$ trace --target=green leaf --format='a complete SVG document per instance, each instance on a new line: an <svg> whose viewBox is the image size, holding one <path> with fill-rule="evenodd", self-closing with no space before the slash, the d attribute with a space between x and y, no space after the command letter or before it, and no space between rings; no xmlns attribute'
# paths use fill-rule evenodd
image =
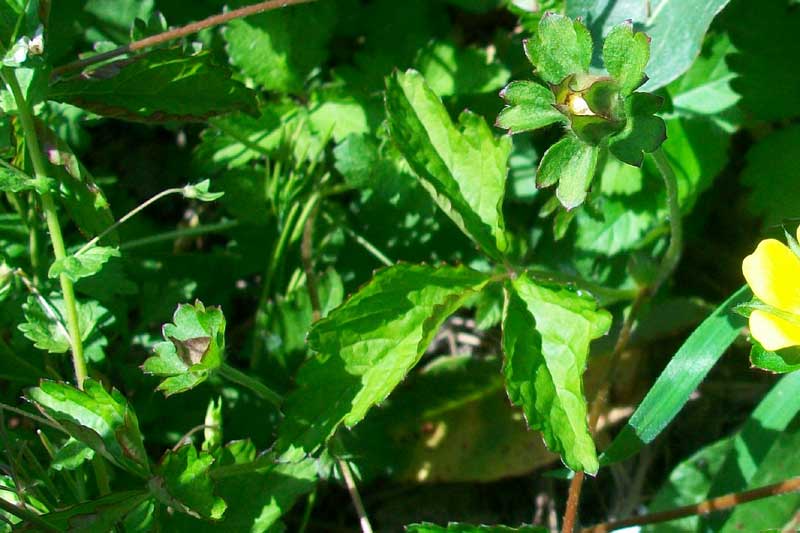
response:
<svg viewBox="0 0 800 533"><path fill-rule="evenodd" d="M179 49L164 49L153 51L124 60L112 62L80 76L59 81L51 85L48 97L53 100L72 104L103 116L138 122L203 121L213 116L234 111L255 112L256 106L255 93L231 78L230 72L225 68L215 64L207 51L188 56Z"/></svg>
<svg viewBox="0 0 800 533"><path fill-rule="evenodd" d="M582 204L592 183L597 163L599 152L599 147L585 143L570 133L548 149L540 161L536 177L536 184L538 188L548 187L558 183L556 195L559 201L566 209L570 210Z"/></svg>
<svg viewBox="0 0 800 533"><path fill-rule="evenodd" d="M537 83L526 81L513 81L501 91L500 96L505 100L506 106L497 117L496 126L508 130L509 134L513 134L538 129L556 122L564 121L566 117L554 107L555 98L551 90Z"/></svg>
<svg viewBox="0 0 800 533"><path fill-rule="evenodd" d="M147 491L135 490L134 491L116 492L92 501L83 502L65 509L41 515L44 520L58 531L73 533L106 533L113 530L133 510L151 497ZM23 523L14 528L14 532L39 532L43 531L39 524Z"/></svg>
<svg viewBox="0 0 800 533"><path fill-rule="evenodd" d="M179 305L173 315L173 323L163 324L162 335L165 341L155 344L155 355L147 359L141 369L148 374L164 377L157 389L163 391L166 396L189 390L206 380L210 374L218 369L224 361L225 333L225 318L220 307L206 307L198 300L193 305L187 304Z"/></svg>
<svg viewBox="0 0 800 533"><path fill-rule="evenodd" d="M221 198L224 194L224 192L209 192L210 184L210 180L206 179L196 184L187 185L183 187L183 196L188 199L196 199L205 202L211 202Z"/></svg>
<svg viewBox="0 0 800 533"><path fill-rule="evenodd" d="M209 470L215 459L207 452L197 452L193 445L187 444L174 451L170 450L165 454L148 484L151 491L160 502L183 513L199 518L218 520L222 517L226 509L226 502L214 494L214 488L209 474Z"/></svg>
<svg viewBox="0 0 800 533"><path fill-rule="evenodd" d="M609 145L609 151L621 161L634 166L641 166L644 158L644 153L651 153L658 149L667 138L666 126L664 121L654 114L661 108L662 101L660 97L647 93L637 93L630 94L625 103L627 120L624 130L611 138Z"/></svg>
<svg viewBox="0 0 800 533"><path fill-rule="evenodd" d="M22 306L26 321L18 325L18 329L38 348L53 353L64 353L70 349L69 336L65 324L66 308L62 297L53 297L47 298L31 295ZM113 322L113 318L105 308L95 301L84 301L77 304L79 326L83 341L97 342L100 328Z"/></svg>
<svg viewBox="0 0 800 533"><path fill-rule="evenodd" d="M529 526L523 526L515 528L504 526L474 525L470 525L458 523L451 523L446 526L439 526L428 523L406 525L406 533L545 533L548 531L545 527Z"/></svg>
<svg viewBox="0 0 800 533"><path fill-rule="evenodd" d="M634 455L646 444L652 441L670 422L688 401L692 393L722 355L741 333L746 321L732 311L738 304L748 301L752 295L746 285L737 291L715 310L690 336L673 357L625 426L601 457L602 466L618 462Z"/></svg>
<svg viewBox="0 0 800 533"><path fill-rule="evenodd" d="M796 152L800 146L800 126L793 125L773 132L752 145L746 156L747 163L741 175L742 183L750 188L747 200L747 206L751 212L763 218L763 226L766 228L782 223L784 219L797 216L797 198L800 198L800 170L796 164Z"/></svg>
<svg viewBox="0 0 800 533"><path fill-rule="evenodd" d="M53 180L46 178L32 178L20 170L10 165L0 165L0 191L14 193L29 190L35 190L39 192L44 192L48 191L52 188Z"/></svg>
<svg viewBox="0 0 800 533"><path fill-rule="evenodd" d="M605 68L614 79L619 83L620 91L623 96L629 95L646 80L645 68L649 60L650 50L650 40L646 34L634 31L633 24L628 20L612 28L605 38L603 46L603 57Z"/></svg>
<svg viewBox="0 0 800 533"><path fill-rule="evenodd" d="M94 457L94 451L84 443L71 437L58 449L53 457L50 468L57 471L68 470L74 470L78 468L87 461Z"/></svg>
<svg viewBox="0 0 800 533"><path fill-rule="evenodd" d="M549 12L539 21L538 30L534 36L524 42L525 51L530 61L536 68L536 74L545 81L554 84L561 83L568 75L588 72L592 56L592 36L582 22L556 13Z"/></svg>
<svg viewBox="0 0 800 533"><path fill-rule="evenodd" d="M586 367L590 342L607 333L611 323L611 314L598 309L595 301L565 288L550 288L536 284L525 273L506 285L506 302L503 321L503 348L506 360L504 370L509 397L513 403L522 407L530 427L542 432L549 449L562 455L565 464L573 470L595 474L598 469L597 453L588 425L582 378Z"/></svg>
<svg viewBox="0 0 800 533"><path fill-rule="evenodd" d="M427 190L445 213L493 259L500 261L507 246L502 210L508 158L511 150L510 137L495 138L484 120L478 115L466 111L459 116L459 129L454 126L441 102L416 71L410 70L405 73L397 72L386 80L386 105L391 135L396 145Z"/></svg>
<svg viewBox="0 0 800 533"><path fill-rule="evenodd" d="M284 404L285 418L281 426L275 448L280 454L294 446L305 454L311 453L327 440L341 422L351 427L359 422L373 405L384 400L417 362L445 319L462 305L469 296L489 282L488 276L463 267L433 267L401 264L378 272L372 281L339 307L314 325L308 337L309 346L319 353L302 367L297 377L297 389L288 396Z"/></svg>
<svg viewBox="0 0 800 533"><path fill-rule="evenodd" d="M265 89L286 92L299 92L312 71L323 63L331 50L328 44L337 18L335 6L328 2L322 2L307 6L294 6L231 21L227 26L223 34L227 44L227 50L231 63L243 73Z"/></svg>
<svg viewBox="0 0 800 533"><path fill-rule="evenodd" d="M498 90L509 80L510 72L504 65L494 60L490 60L485 50L473 47L456 46L452 42L437 40L421 51L415 63L415 67L423 76L429 87L440 97L459 95L481 94Z"/></svg>
<svg viewBox="0 0 800 533"><path fill-rule="evenodd" d="M713 19L725 6L730 0L709 0L698 4L693 0L653 0L649 2L642 2L638 0L576 0L567 3L567 14L572 17L581 17L590 22L590 28L593 36L598 40L615 26L627 20L647 34L651 38L650 59L647 68L649 79L641 88L646 91L653 91L668 84L686 71L697 57L700 51L704 37Z"/></svg>
<svg viewBox="0 0 800 533"><path fill-rule="evenodd" d="M74 438L84 443L116 465L140 477L149 476L150 469L136 415L123 395L114 388L109 394L98 381L88 378L84 382L84 390L80 390L70 385L46 380L41 380L39 387L30 388L26 393L26 397L36 405L39 410L59 423Z"/></svg>
<svg viewBox="0 0 800 533"><path fill-rule="evenodd" d="M774 373L786 373L793 372L800 369L800 348L796 347L775 351L769 351L763 348L760 344L753 340L753 346L751 350L750 359L753 366Z"/></svg>
<svg viewBox="0 0 800 533"><path fill-rule="evenodd" d="M91 276L99 272L107 261L112 257L120 257L121 255L118 248L98 246L93 246L86 251L80 254L72 255L57 260L53 262L48 272L48 277L55 279L63 273L74 282L82 278Z"/></svg>

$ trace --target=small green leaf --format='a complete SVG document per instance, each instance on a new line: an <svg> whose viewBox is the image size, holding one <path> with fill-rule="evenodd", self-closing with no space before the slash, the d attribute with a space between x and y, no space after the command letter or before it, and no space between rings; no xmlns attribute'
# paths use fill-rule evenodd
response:
<svg viewBox="0 0 800 533"><path fill-rule="evenodd" d="M18 329L38 348L53 353L63 353L70 349L69 335L65 325L66 308L62 297L48 297L30 295L23 306L23 310L26 321L18 325ZM100 328L114 321L108 310L95 301L78 302L78 317L82 340L105 345L105 340L100 337L99 332ZM101 345L94 348L101 349ZM92 346L86 346L87 350Z"/></svg>
<svg viewBox="0 0 800 533"><path fill-rule="evenodd" d="M10 165L0 165L0 191L14 193L29 190L35 190L38 192L47 192L52 188L53 180L46 178L41 178L35 179L29 176L20 170Z"/></svg>
<svg viewBox="0 0 800 533"><path fill-rule="evenodd" d="M499 128L507 129L509 134L513 134L538 129L556 122L565 120L565 116L554 107L555 98L551 90L537 83L526 81L513 81L501 91L500 95L505 101L507 105L498 116L496 124Z"/></svg>
<svg viewBox="0 0 800 533"><path fill-rule="evenodd" d="M210 180L206 179L196 184L186 185L183 189L182 195L188 199L197 199L204 202L211 202L216 200L223 196L224 192L209 192L210 184Z"/></svg>
<svg viewBox="0 0 800 533"><path fill-rule="evenodd" d="M156 50L127 59L110 63L84 74L57 82L50 86L48 97L53 100L72 104L103 116L139 122L203 121L213 116L234 111L254 112L257 104L254 92L232 78L228 69L213 63L211 54L204 52L187 56L181 49Z"/></svg>
<svg viewBox="0 0 800 533"><path fill-rule="evenodd" d="M224 362L225 330L225 318L220 307L205 307L199 300L193 305L185 304L179 305L173 316L173 323L163 324L162 334L165 341L157 343L155 347L155 355L147 359L142 366L143 372L164 378L157 388L167 396L189 390L206 380L209 374L217 370Z"/></svg>
<svg viewBox="0 0 800 533"><path fill-rule="evenodd" d="M522 526L515 528L506 526L472 525L457 523L451 523L446 526L439 526L428 523L406 525L406 533L545 533L548 531L546 527L530 526Z"/></svg>
<svg viewBox="0 0 800 533"><path fill-rule="evenodd" d="M658 149L667 138L666 125L662 119L654 114L661 108L662 98L648 93L637 93L630 94L625 103L627 118L627 122L623 131L611 138L609 145L609 151L621 161L634 166L641 166L645 153L651 153Z"/></svg>
<svg viewBox="0 0 800 533"><path fill-rule="evenodd" d="M769 351L752 339L753 344L750 355L750 360L753 366L770 372L783 374L800 370L800 347L794 347L776 351Z"/></svg>
<svg viewBox="0 0 800 533"><path fill-rule="evenodd" d="M542 158L537 172L536 183L538 188L548 187L558 183L556 195L563 206L569 210L582 204L591 185L598 159L599 148L583 142L574 135L567 135L547 150Z"/></svg>
<svg viewBox="0 0 800 533"><path fill-rule="evenodd" d="M41 515L41 519L51 525L57 531L72 533L106 533L115 529L127 515L140 505L150 499L151 495L146 491L137 490L133 491L116 492L92 501L83 502L65 509L48 513ZM23 522L15 527L13 531L21 533L40 533L44 531L40 524L28 523Z"/></svg>
<svg viewBox="0 0 800 533"><path fill-rule="evenodd" d="M536 74L544 80L552 84L558 84L571 74L584 73L588 71L592 56L592 37L581 21L571 19L559 14L548 12L540 21L536 35L524 42L525 51L530 61L536 68Z"/></svg>
<svg viewBox="0 0 800 533"><path fill-rule="evenodd" d="M523 274L506 285L506 302L503 321L503 349L506 357L504 371L509 397L513 403L522 407L531 428L541 431L550 450L562 455L565 464L575 471L582 470L594 475L599 468L595 446L588 426L586 401L584 397L582 376L586 366L590 342L607 333L611 323L611 315L603 310L599 310L595 301L565 288L550 288L536 284L527 275Z"/></svg>
<svg viewBox="0 0 800 533"><path fill-rule="evenodd" d="M191 516L214 520L222 518L227 506L225 501L214 495L214 487L209 474L209 470L215 459L207 452L197 452L193 445L187 444L175 451L169 450L164 456L156 469L155 476L149 480L149 489L161 503Z"/></svg>
<svg viewBox="0 0 800 533"><path fill-rule="evenodd" d="M118 248L95 246L80 254L72 255L57 260L53 262L48 272L49 278L56 278L63 273L74 282L82 278L88 277L93 275L100 271L105 263L112 257L120 257L121 255Z"/></svg>
<svg viewBox="0 0 800 533"><path fill-rule="evenodd" d="M422 356L440 325L476 291L480 290L491 279L484 274L462 267L434 267L401 264L378 272L372 281L342 305L314 325L308 336L309 346L320 354L310 359L299 371L296 390L288 396L284 404L285 418L281 426L275 447L278 453L284 453L293 446L300 449L303 455L311 453L327 440L341 422L351 427L359 422L373 405L384 400Z"/></svg>
<svg viewBox="0 0 800 533"><path fill-rule="evenodd" d="M94 451L84 443L72 437L70 437L61 448L56 451L51 463L50 468L57 471L66 470L74 470L78 468L85 462L94 458Z"/></svg>
<svg viewBox="0 0 800 533"><path fill-rule="evenodd" d="M606 69L609 73L619 84L622 95L626 96L632 92L646 80L645 68L649 60L650 41L648 36L644 33L634 31L631 21L626 21L613 28L606 37L603 46L603 58Z"/></svg>
<svg viewBox="0 0 800 533"><path fill-rule="evenodd" d="M98 381L88 378L84 382L84 390L80 390L70 385L47 380L42 380L39 386L28 390L25 395L41 411L64 427L72 437L84 443L116 465L140 477L149 476L150 469L136 415L123 395L114 388L109 394Z"/></svg>
<svg viewBox="0 0 800 533"><path fill-rule="evenodd" d="M507 247L502 208L507 170L507 162L511 149L511 137L495 138L485 121L476 114L466 111L459 116L459 129L454 126L445 108L418 72L410 70L405 73L397 72L386 79L386 107L391 135L396 145L429 193L446 214L493 259L501 260Z"/></svg>

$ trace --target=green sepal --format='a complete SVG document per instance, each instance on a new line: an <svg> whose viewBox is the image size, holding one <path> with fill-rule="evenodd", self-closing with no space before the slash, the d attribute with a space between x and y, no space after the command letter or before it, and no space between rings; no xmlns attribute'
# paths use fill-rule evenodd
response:
<svg viewBox="0 0 800 533"><path fill-rule="evenodd" d="M650 54L650 38L644 33L634 31L631 21L626 21L611 29L604 42L603 49L603 57L606 69L613 78L619 83L621 94L626 97L647 80L644 70L649 60Z"/></svg>
<svg viewBox="0 0 800 533"><path fill-rule="evenodd" d="M551 90L537 83L529 81L514 81L508 85L501 91L500 95L506 102L506 106L497 117L496 126L508 130L509 134L513 134L538 129L565 119L564 115L554 107L556 100Z"/></svg>
<svg viewBox="0 0 800 533"><path fill-rule="evenodd" d="M566 209L570 210L582 204L590 187L596 169L600 147L587 144L574 135L567 135L547 150L542 158L537 171L536 182L538 188L548 187L558 183L556 195L561 203Z"/></svg>
<svg viewBox="0 0 800 533"><path fill-rule="evenodd" d="M800 370L800 347L791 347L779 350L773 351L766 350L762 345L753 339L750 340L753 344L751 349L750 358L751 364L755 367L769 372L782 374Z"/></svg>
<svg viewBox="0 0 800 533"><path fill-rule="evenodd" d="M590 32L581 22L556 13L549 12L539 21L538 30L532 38L524 41L524 47L527 57L534 66L539 77L548 82L554 84L560 83L564 78L571 74L587 72L591 61L592 53L592 38Z"/></svg>
<svg viewBox="0 0 800 533"><path fill-rule="evenodd" d="M661 108L663 101L661 97L648 93L641 93L637 92L630 95L625 101L627 120L624 130L610 139L609 150L617 159L628 164L639 167L643 163L644 153L651 153L658 149L666 139L666 125L663 120L654 114Z"/></svg>

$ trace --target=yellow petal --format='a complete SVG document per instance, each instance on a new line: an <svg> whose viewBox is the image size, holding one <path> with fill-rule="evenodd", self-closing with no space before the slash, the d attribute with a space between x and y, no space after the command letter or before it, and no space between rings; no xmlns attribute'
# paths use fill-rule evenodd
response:
<svg viewBox="0 0 800 533"><path fill-rule="evenodd" d="M756 250L744 259L742 266L743 274L754 293L760 300L769 305L788 312L800 314L800 259L783 243L774 239L768 239L760 242Z"/></svg>
<svg viewBox="0 0 800 533"><path fill-rule="evenodd" d="M790 322L784 319L760 310L752 310L749 320L749 325L751 334L766 350L773 351L794 346L800 346L800 326Z"/></svg>

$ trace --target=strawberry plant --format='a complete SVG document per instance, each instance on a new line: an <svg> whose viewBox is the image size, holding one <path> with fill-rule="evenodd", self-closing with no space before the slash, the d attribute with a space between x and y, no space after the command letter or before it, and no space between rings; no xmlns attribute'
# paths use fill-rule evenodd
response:
<svg viewBox="0 0 800 533"><path fill-rule="evenodd" d="M755 6L743 0L678 1L544 0L286 0L217 2L0 0L0 449L0 532L286 531L541 532L792 530L800 524L800 424L800 179L793 155L800 145L792 88L797 85L791 36L800 20L789 0Z"/></svg>

